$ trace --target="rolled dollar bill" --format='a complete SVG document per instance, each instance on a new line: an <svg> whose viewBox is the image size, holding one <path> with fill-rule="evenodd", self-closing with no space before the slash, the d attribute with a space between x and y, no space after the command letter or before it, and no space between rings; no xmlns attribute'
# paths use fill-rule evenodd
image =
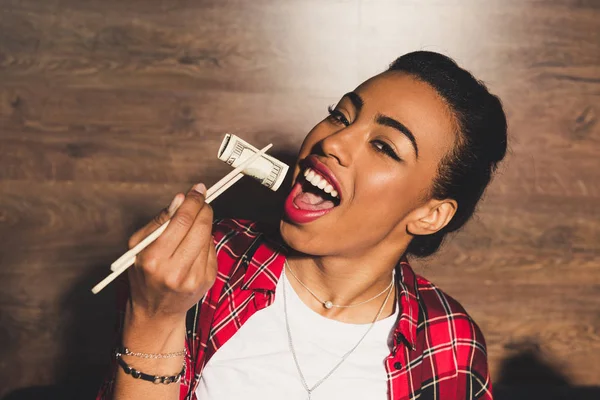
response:
<svg viewBox="0 0 600 400"><path fill-rule="evenodd" d="M250 166L244 170L244 174L257 180L263 185L275 191L281 186L288 170L289 166L273 157L266 154L262 156ZM235 168L251 156L259 151L258 149L233 134L226 134L217 155L220 160Z"/></svg>

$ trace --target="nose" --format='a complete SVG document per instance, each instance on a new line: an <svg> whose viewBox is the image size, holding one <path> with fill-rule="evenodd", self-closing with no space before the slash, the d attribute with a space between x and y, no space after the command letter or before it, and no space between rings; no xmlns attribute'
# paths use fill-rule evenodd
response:
<svg viewBox="0 0 600 400"><path fill-rule="evenodd" d="M330 134L321 140L321 145L324 155L335 158L341 166L347 167L351 165L358 143L358 135L352 132L351 127L347 127Z"/></svg>

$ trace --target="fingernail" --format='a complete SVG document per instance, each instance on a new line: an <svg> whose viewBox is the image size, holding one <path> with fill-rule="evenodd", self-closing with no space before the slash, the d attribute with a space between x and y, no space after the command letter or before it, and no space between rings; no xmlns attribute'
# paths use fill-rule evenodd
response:
<svg viewBox="0 0 600 400"><path fill-rule="evenodd" d="M193 186L193 190L194 190L204 195L206 194L206 187L203 183L199 183Z"/></svg>
<svg viewBox="0 0 600 400"><path fill-rule="evenodd" d="M181 196L177 195L176 195L168 207L168 214L172 216L179 207L181 205L182 201Z"/></svg>

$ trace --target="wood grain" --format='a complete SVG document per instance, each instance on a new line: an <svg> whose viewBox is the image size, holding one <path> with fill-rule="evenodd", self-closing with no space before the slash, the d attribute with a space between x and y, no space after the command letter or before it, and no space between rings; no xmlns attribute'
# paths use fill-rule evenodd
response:
<svg viewBox="0 0 600 400"><path fill-rule="evenodd" d="M486 335L494 380L510 385L509 371L533 342L543 363L531 368L552 368L571 385L600 386L600 321L600 125L600 2L593 0L435 0L431 1L287 0L226 1L0 0L0 301L0 397L12 392L15 399L25 399L14 389L38 386L66 388L56 398L92 398L108 359L113 318L111 289L93 298L88 289L106 273L108 266L124 249L128 236L169 202L173 195L198 181L213 183L229 170L214 158L223 134L231 131L258 145L274 142L277 156L292 161L306 133L325 115L327 106L409 50L426 49L447 53L487 83L502 99L509 117L510 153L487 194L476 217L433 258L416 262L415 268L459 300L476 319ZM243 181L214 204L218 215L276 220L283 193L274 194Z"/></svg>

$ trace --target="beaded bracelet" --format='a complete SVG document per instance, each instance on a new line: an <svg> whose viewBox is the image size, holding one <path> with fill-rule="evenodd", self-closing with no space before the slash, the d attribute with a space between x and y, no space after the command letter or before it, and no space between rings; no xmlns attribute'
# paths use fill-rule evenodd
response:
<svg viewBox="0 0 600 400"><path fill-rule="evenodd" d="M136 379L140 379L157 384L169 384L179 382L185 372L185 361L184 361L182 369L178 374L171 376L163 376L153 375L147 374L136 369L130 366L123 360L122 356L123 354L117 351L116 356L118 363L126 374L130 375Z"/></svg>

